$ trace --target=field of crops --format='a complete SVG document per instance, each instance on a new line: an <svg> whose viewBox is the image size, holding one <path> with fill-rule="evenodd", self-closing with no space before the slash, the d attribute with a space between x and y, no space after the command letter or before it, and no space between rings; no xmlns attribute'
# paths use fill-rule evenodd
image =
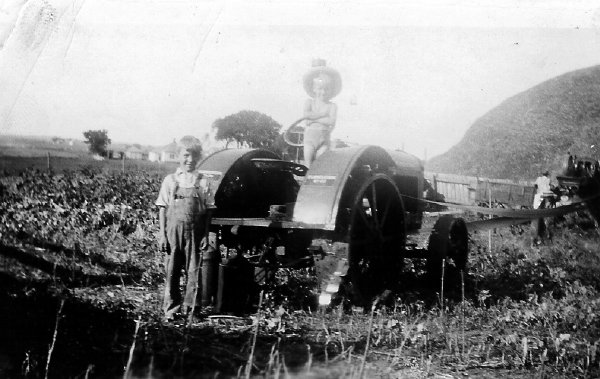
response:
<svg viewBox="0 0 600 379"><path fill-rule="evenodd" d="M491 235L491 252L487 233L471 235L470 271L464 276L429 281L420 262L407 262L402 278L403 288L392 305L370 309L311 309L306 306L314 288L305 270L279 272L275 283L264 289L263 301L256 312L245 317L208 318L212 309L203 309L191 323L164 323L161 319L162 256L156 247L157 215L153 203L165 170L120 170L99 165L66 170L22 169L3 172L0 183L0 377L151 377L326 377L453 378L464 377L600 377L600 235L588 217L573 215L552 224L552 239L534 247L528 228L517 227L495 230Z"/></svg>

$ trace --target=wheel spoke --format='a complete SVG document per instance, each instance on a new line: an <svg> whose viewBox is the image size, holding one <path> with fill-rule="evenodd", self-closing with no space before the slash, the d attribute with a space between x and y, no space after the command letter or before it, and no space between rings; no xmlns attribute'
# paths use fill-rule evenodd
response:
<svg viewBox="0 0 600 379"><path fill-rule="evenodd" d="M377 232L373 225L373 222L369 220L362 205L363 204L357 204L357 208L356 209L359 214L360 214L360 218L363 222L366 227L367 227L369 234L373 234Z"/></svg>
<svg viewBox="0 0 600 379"><path fill-rule="evenodd" d="M357 210L360 215L360 217L367 228L367 232L376 239L379 234L378 235L378 230L379 230L373 219L374 218L373 214L369 215L366 213L365 209L362 204L357 204L358 207ZM370 199L366 198L368 202L369 201L369 205L371 204L369 200ZM373 207L370 207L371 211L372 213L373 211Z"/></svg>
<svg viewBox="0 0 600 379"><path fill-rule="evenodd" d="M376 182L371 183L372 193L372 198L373 200L371 206L372 214L374 219L375 229L379 229L380 225L379 224L378 216L377 197L376 186Z"/></svg>
<svg viewBox="0 0 600 379"><path fill-rule="evenodd" d="M387 216L392 204L392 199L390 198L386 204L383 214L383 216L380 222L381 227L382 225L382 231L386 225Z"/></svg>

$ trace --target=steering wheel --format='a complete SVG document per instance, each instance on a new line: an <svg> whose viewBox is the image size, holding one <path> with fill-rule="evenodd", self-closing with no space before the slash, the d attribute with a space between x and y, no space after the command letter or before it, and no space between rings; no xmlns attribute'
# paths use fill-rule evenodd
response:
<svg viewBox="0 0 600 379"><path fill-rule="evenodd" d="M289 126L283 134L284 141L289 145L293 147L303 147L303 141L304 127L299 124L306 119L300 118Z"/></svg>

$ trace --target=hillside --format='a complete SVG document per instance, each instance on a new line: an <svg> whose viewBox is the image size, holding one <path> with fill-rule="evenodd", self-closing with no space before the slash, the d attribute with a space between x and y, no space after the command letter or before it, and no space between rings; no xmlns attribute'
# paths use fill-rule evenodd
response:
<svg viewBox="0 0 600 379"><path fill-rule="evenodd" d="M466 133L461 141L444 154L432 158L427 164L428 171L509 179L527 179L536 178L544 169L549 169L555 173L561 168L563 158L567 152L596 157L600 157L599 147L600 139L600 65L565 74L544 82L506 100L477 120Z"/></svg>

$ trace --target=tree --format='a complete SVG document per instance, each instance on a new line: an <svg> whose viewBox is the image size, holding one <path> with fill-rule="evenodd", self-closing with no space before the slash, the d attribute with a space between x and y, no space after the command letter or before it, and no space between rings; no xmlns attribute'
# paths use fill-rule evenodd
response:
<svg viewBox="0 0 600 379"><path fill-rule="evenodd" d="M228 146L230 142L236 142L238 147L246 144L252 148L272 148L278 136L282 125L269 116L256 111L243 110L237 113L218 119L213 123L212 127L217 130L216 137L217 140L226 140Z"/></svg>
<svg viewBox="0 0 600 379"><path fill-rule="evenodd" d="M85 139L84 143L89 144L89 151L93 154L97 154L103 156L105 156L107 152L107 147L112 141L108 138L108 134L107 130L88 130L83 133Z"/></svg>

